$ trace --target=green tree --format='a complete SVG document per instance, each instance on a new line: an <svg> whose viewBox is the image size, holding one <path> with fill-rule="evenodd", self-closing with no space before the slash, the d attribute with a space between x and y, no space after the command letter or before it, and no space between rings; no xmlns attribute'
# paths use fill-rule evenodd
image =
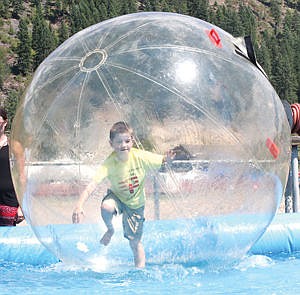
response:
<svg viewBox="0 0 300 295"><path fill-rule="evenodd" d="M146 11L160 11L160 7L159 2L158 0L145 0L143 4L143 10Z"/></svg>
<svg viewBox="0 0 300 295"><path fill-rule="evenodd" d="M225 30L234 36L237 37L245 35L243 27L238 12L232 9L225 9L225 14L224 22Z"/></svg>
<svg viewBox="0 0 300 295"><path fill-rule="evenodd" d="M93 16L92 18L92 13L90 9L89 5L86 1L82 0L81 2L80 0L79 7L80 15L82 19L82 24L83 28L85 28L89 26L94 23Z"/></svg>
<svg viewBox="0 0 300 295"><path fill-rule="evenodd" d="M0 17L7 18L9 17L10 13L9 8L10 4L10 0L1 0L0 3Z"/></svg>
<svg viewBox="0 0 300 295"><path fill-rule="evenodd" d="M270 52L264 39L262 39L261 44L257 50L256 51L256 55L258 63L261 65L267 75L270 76L272 72L272 65Z"/></svg>
<svg viewBox="0 0 300 295"><path fill-rule="evenodd" d="M127 1L122 1L121 3L120 14L123 15L137 12L137 5L135 0L131 0Z"/></svg>
<svg viewBox="0 0 300 295"><path fill-rule="evenodd" d="M41 7L39 6L38 6L33 20L32 37L32 49L34 50L33 63L34 69L44 60L55 47L56 45L55 41L56 39L54 35L52 33L42 13Z"/></svg>
<svg viewBox="0 0 300 295"><path fill-rule="evenodd" d="M266 47L270 56L270 60L271 64L270 70L267 69L269 68L266 68L269 78L271 82L275 88L276 81L275 76L277 75L276 70L276 65L278 62L278 51L280 50L278 42L273 32L267 33L269 32L264 32L262 35L262 44L265 44ZM265 62L262 60L259 61L263 64Z"/></svg>
<svg viewBox="0 0 300 295"><path fill-rule="evenodd" d="M99 10L100 17L99 21L102 21L107 19L108 17L107 9L105 4L103 3L101 3Z"/></svg>
<svg viewBox="0 0 300 295"><path fill-rule="evenodd" d="M32 0L30 1L32 6L35 7L41 6L41 0Z"/></svg>
<svg viewBox="0 0 300 295"><path fill-rule="evenodd" d="M5 100L4 105L8 115L9 120L10 119L8 127L7 125L7 130L10 130L11 128L11 124L13 120L16 113L17 108L20 100L22 90L18 91L14 90L10 90L7 97Z"/></svg>
<svg viewBox="0 0 300 295"><path fill-rule="evenodd" d="M187 10L189 15L207 21L208 19L208 10L209 4L207 0L188 0L186 1L187 5Z"/></svg>
<svg viewBox="0 0 300 295"><path fill-rule="evenodd" d="M256 35L257 27L257 26L255 17L251 9L247 6L243 4L240 4L239 7L238 14L240 17L240 23L242 27L242 30L240 30L241 33L251 36L251 39L255 45L257 37Z"/></svg>
<svg viewBox="0 0 300 295"><path fill-rule="evenodd" d="M273 79L275 90L276 88L277 92L281 99L283 99L287 100L292 103L296 101L296 90L294 86L295 86L295 77L292 66L292 63L289 57L289 56L284 53L279 53L277 58L278 62L276 65L275 70L274 79Z"/></svg>
<svg viewBox="0 0 300 295"><path fill-rule="evenodd" d="M21 19L19 25L19 30L17 34L17 37L19 41L18 44L16 51L17 55L17 66L19 71L24 75L28 74L30 72L31 68L32 59L31 58L31 42L29 34L27 22L23 19Z"/></svg>
<svg viewBox="0 0 300 295"><path fill-rule="evenodd" d="M225 31L225 11L224 6L216 5L215 8L215 12L213 18L213 23L218 26L224 29Z"/></svg>
<svg viewBox="0 0 300 295"><path fill-rule="evenodd" d="M54 19L54 20L58 20L58 18L62 17L64 14L64 8L62 0L55 0L55 1L52 14Z"/></svg>
<svg viewBox="0 0 300 295"><path fill-rule="evenodd" d="M58 35L58 44L59 44L63 43L67 38L68 40L69 34L68 28L65 22L62 22L60 28L59 26Z"/></svg>
<svg viewBox="0 0 300 295"><path fill-rule="evenodd" d="M282 0L270 0L270 7L271 15L273 16L274 20L275 30L275 34L277 34L280 26L281 21L282 9L281 11Z"/></svg>
<svg viewBox="0 0 300 295"><path fill-rule="evenodd" d="M111 18L115 17L119 15L119 3L120 5L119 1L115 0L107 0L107 5L106 3L108 17Z"/></svg>
<svg viewBox="0 0 300 295"><path fill-rule="evenodd" d="M75 4L72 4L70 8L70 17L71 29L71 33L74 34L79 31L83 29L84 27L84 26L80 12L79 6Z"/></svg>
<svg viewBox="0 0 300 295"><path fill-rule="evenodd" d="M171 10L177 13L184 14L188 14L188 3L187 5L188 0L171 0L169 4Z"/></svg>
<svg viewBox="0 0 300 295"><path fill-rule="evenodd" d="M91 17L93 24L97 23L101 21L100 17L100 13L96 6L94 1L92 0L90 1L90 5Z"/></svg>
<svg viewBox="0 0 300 295"><path fill-rule="evenodd" d="M44 14L47 19L51 19L52 17L52 1L50 0L45 0L44 9Z"/></svg>
<svg viewBox="0 0 300 295"><path fill-rule="evenodd" d="M7 52L5 48L0 47L0 89L3 89L4 82L6 79L9 73L9 67L7 63Z"/></svg>
<svg viewBox="0 0 300 295"><path fill-rule="evenodd" d="M145 11L152 11L152 8L150 0L144 0L142 6L142 10Z"/></svg>
<svg viewBox="0 0 300 295"><path fill-rule="evenodd" d="M128 0L128 3L129 13L134 13L138 12L138 6L136 1L134 0Z"/></svg>
<svg viewBox="0 0 300 295"><path fill-rule="evenodd" d="M170 7L166 0L161 0L160 5L160 6L159 10L163 12L168 12L170 11Z"/></svg>
<svg viewBox="0 0 300 295"><path fill-rule="evenodd" d="M22 13L24 9L23 2L22 0L13 0L12 3L12 16L17 19L21 18L20 17L20 13Z"/></svg>

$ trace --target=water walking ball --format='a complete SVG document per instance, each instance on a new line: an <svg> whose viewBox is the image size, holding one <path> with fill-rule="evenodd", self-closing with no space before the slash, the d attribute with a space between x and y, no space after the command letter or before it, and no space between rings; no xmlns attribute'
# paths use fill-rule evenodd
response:
<svg viewBox="0 0 300 295"><path fill-rule="evenodd" d="M221 257L242 257L266 229L279 206L287 178L290 153L290 129L281 101L262 70L254 61L243 39L237 39L216 26L198 19L178 14L153 12L120 16L89 27L72 36L47 57L38 68L19 108L13 124L12 140L20 142L24 149L25 162L16 156L12 171L20 202L28 222L41 242L60 259L65 262L102 265L124 263L133 259L127 242L122 236L122 226L119 218L114 219L116 231L110 244L106 247L98 243L106 229L101 218L100 203L110 184L106 180L100 184L84 205L83 223L72 224L72 214L81 192L93 178L98 167L112 151L109 141L109 132L112 125L119 121L127 122L134 129L135 147L163 155L172 148L176 154L173 162L149 174L145 182L146 195L144 232L142 238L148 262L158 263L199 261ZM130 178L127 186L132 188L134 179Z"/></svg>

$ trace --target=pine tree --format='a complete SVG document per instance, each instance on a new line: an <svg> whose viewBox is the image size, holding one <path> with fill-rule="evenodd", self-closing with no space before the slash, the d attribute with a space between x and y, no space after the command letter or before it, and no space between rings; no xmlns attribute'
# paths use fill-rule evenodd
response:
<svg viewBox="0 0 300 295"><path fill-rule="evenodd" d="M144 3L144 9L142 10L147 11L160 11L159 1L157 0L145 0Z"/></svg>
<svg viewBox="0 0 300 295"><path fill-rule="evenodd" d="M7 63L7 53L5 49L1 47L0 48L0 89L3 89L3 85L5 80L9 73L9 67Z"/></svg>
<svg viewBox="0 0 300 295"><path fill-rule="evenodd" d="M255 17L253 13L249 7L242 4L240 4L239 7L239 11L238 13L240 17L242 28L243 26L243 33L246 35L251 36L251 39L254 44L256 43L256 35L257 27Z"/></svg>
<svg viewBox="0 0 300 295"><path fill-rule="evenodd" d="M24 75L28 74L30 72L31 68L32 61L31 56L31 42L29 34L27 22L23 19L21 19L19 25L19 30L17 34L17 37L19 41L16 51L17 55L17 66L19 71Z"/></svg>
<svg viewBox="0 0 300 295"><path fill-rule="evenodd" d="M187 0L187 4L188 14L191 16L196 17L203 20L207 21L208 19L208 8L209 4L207 0Z"/></svg>
<svg viewBox="0 0 300 295"><path fill-rule="evenodd" d="M128 1L123 1L121 5L120 12L121 15L123 15L137 12L137 6L135 0L130 0Z"/></svg>
<svg viewBox="0 0 300 295"><path fill-rule="evenodd" d="M68 40L69 35L68 28L65 22L62 22L62 23L59 29L58 34L58 42L59 44L63 43L67 38Z"/></svg>
<svg viewBox="0 0 300 295"><path fill-rule="evenodd" d="M300 61L299 63L300 57L300 12L296 10L292 13L291 20L291 26L290 31L294 33L292 37L294 41L293 41L294 63L294 67L296 75L296 89L298 100L299 103L300 101ZM300 5L299 3L299 7L300 9Z"/></svg>
<svg viewBox="0 0 300 295"><path fill-rule="evenodd" d="M232 9L228 9L227 8L225 17L226 23L225 21L226 31L227 31L231 34L236 37L243 36L245 35L244 31L240 18L239 14L234 10Z"/></svg>
<svg viewBox="0 0 300 295"><path fill-rule="evenodd" d="M121 5L120 12L121 15L124 15L129 13L129 9L127 1L123 1Z"/></svg>
<svg viewBox="0 0 300 295"><path fill-rule="evenodd" d="M32 49L35 50L38 48L39 44L39 34L41 30L41 26L43 15L42 17L41 7L39 6L38 5L35 9L34 18L33 16L33 21L32 26L33 24L32 33Z"/></svg>
<svg viewBox="0 0 300 295"><path fill-rule="evenodd" d="M9 17L10 13L9 8L10 4L10 0L3 0L1 1L0 2L0 17L7 18Z"/></svg>
<svg viewBox="0 0 300 295"><path fill-rule="evenodd" d="M58 19L59 17L63 16L64 12L63 9L64 11L62 0L55 0L55 1L52 14L54 19L54 21Z"/></svg>
<svg viewBox="0 0 300 295"><path fill-rule="evenodd" d="M80 13L79 6L75 4L72 4L70 8L70 17L71 29L71 33L74 34L83 29L84 27L82 20L82 18Z"/></svg>
<svg viewBox="0 0 300 295"><path fill-rule="evenodd" d="M272 15L274 19L275 27L275 34L276 36L280 27L281 19L282 12L281 11L282 0L270 0L270 10Z"/></svg>
<svg viewBox="0 0 300 295"><path fill-rule="evenodd" d="M48 54L52 52L58 45L59 41L58 32L54 29L53 28L50 23L48 23L49 33L49 37L51 40L50 44L49 45L49 52Z"/></svg>
<svg viewBox="0 0 300 295"><path fill-rule="evenodd" d="M94 1L92 0L90 0L90 7L92 22L93 24L97 23L101 21L100 17L100 13L96 6Z"/></svg>
<svg viewBox="0 0 300 295"><path fill-rule="evenodd" d="M208 22L213 23L211 24L216 24L217 22L217 16L218 6L216 2L211 6L209 6L208 11Z"/></svg>
<svg viewBox="0 0 300 295"><path fill-rule="evenodd" d="M138 12L138 8L137 3L135 0L128 0L128 3L129 13L134 13Z"/></svg>
<svg viewBox="0 0 300 295"><path fill-rule="evenodd" d="M51 4L52 6L51 0L45 0L44 9L44 14L47 19L51 19L52 17L52 13Z"/></svg>
<svg viewBox="0 0 300 295"><path fill-rule="evenodd" d="M24 9L23 5L23 1L21 0L13 0L12 3L12 7L13 11L12 12L12 16L17 19L21 18L20 17L20 14L23 10Z"/></svg>
<svg viewBox="0 0 300 295"><path fill-rule="evenodd" d="M264 39L262 39L260 47L256 50L256 57L259 64L260 64L267 75L268 77L271 75L272 71L272 64L271 59L270 52L267 47L267 45Z"/></svg>
<svg viewBox="0 0 300 295"><path fill-rule="evenodd" d="M218 26L224 29L225 30L226 30L225 27L225 20L224 9L223 5L221 6L217 5L216 8L214 15L214 18L213 23Z"/></svg>
<svg viewBox="0 0 300 295"><path fill-rule="evenodd" d="M92 18L92 13L90 9L89 5L85 0L81 0L83 1L80 1L79 6L80 13L82 20L82 24L83 28L85 28L89 26L94 23L93 16Z"/></svg>
<svg viewBox="0 0 300 295"><path fill-rule="evenodd" d="M103 2L100 6L99 11L100 17L99 21L103 21L107 19L108 17L107 9L105 4Z"/></svg>
<svg viewBox="0 0 300 295"><path fill-rule="evenodd" d="M119 14L119 2L116 0L107 0L107 5L106 3L108 17L111 18L117 17Z"/></svg>
<svg viewBox="0 0 300 295"><path fill-rule="evenodd" d="M188 14L188 8L187 4L188 0L171 0L173 1L169 1L169 5L171 10L177 13L184 14Z"/></svg>
<svg viewBox="0 0 300 295"><path fill-rule="evenodd" d="M265 32L261 35L263 36L263 41L266 46L270 56L271 68L269 72L268 70L268 75L269 79L275 88L276 80L275 76L277 75L276 70L276 66L278 62L278 56L279 46L274 34L274 32L269 33ZM260 61L263 65L263 61L261 60Z"/></svg>
<svg viewBox="0 0 300 295"><path fill-rule="evenodd" d="M14 90L10 90L12 91L9 91L8 95L5 101L5 108L7 112L9 119L10 117L10 123L7 127L9 131L11 128L11 123L15 115L19 101L21 96L21 91L23 90L18 91Z"/></svg>
<svg viewBox="0 0 300 295"><path fill-rule="evenodd" d="M52 33L42 13L41 7L39 5L36 9L36 12L33 20L32 39L32 49L34 50L34 54L33 63L34 69L44 60L55 47L55 37Z"/></svg>
<svg viewBox="0 0 300 295"><path fill-rule="evenodd" d="M8 33L10 33L8 34L12 36L15 35L15 32L12 24L10 24Z"/></svg>
<svg viewBox="0 0 300 295"><path fill-rule="evenodd" d="M35 7L41 6L41 1L43 0L30 0L32 6Z"/></svg>
<svg viewBox="0 0 300 295"><path fill-rule="evenodd" d="M279 53L278 63L276 68L277 72L275 83L275 87L280 98L283 99L287 100L292 103L296 101L296 90L294 86L295 86L295 78L296 78L292 67L292 63L288 55L284 53L283 54Z"/></svg>
<svg viewBox="0 0 300 295"><path fill-rule="evenodd" d="M160 6L159 11L165 12L169 12L170 10L170 8L167 2L165 1L167 0L161 0L160 2Z"/></svg>
<svg viewBox="0 0 300 295"><path fill-rule="evenodd" d="M145 10L147 12L148 11L152 11L152 8L150 0L144 0L143 3L143 7L142 7L144 12Z"/></svg>
<svg viewBox="0 0 300 295"><path fill-rule="evenodd" d="M272 72L271 81L278 94L281 99L285 99L284 95L286 84L285 86L282 82L283 80L283 76L285 69L285 65L283 62L283 56L279 50L276 52L276 56L274 56L272 67ZM279 46L276 47L279 49Z"/></svg>

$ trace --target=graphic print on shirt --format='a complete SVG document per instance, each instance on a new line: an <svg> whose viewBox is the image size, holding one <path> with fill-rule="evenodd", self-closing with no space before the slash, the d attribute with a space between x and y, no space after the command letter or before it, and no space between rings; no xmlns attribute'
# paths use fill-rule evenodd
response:
<svg viewBox="0 0 300 295"><path fill-rule="evenodd" d="M130 177L119 182L119 186L121 190L125 192L128 191L129 191L130 194L134 194L135 190L135 188L138 188L139 186L139 181L137 175L134 174L134 171L131 171L130 173Z"/></svg>

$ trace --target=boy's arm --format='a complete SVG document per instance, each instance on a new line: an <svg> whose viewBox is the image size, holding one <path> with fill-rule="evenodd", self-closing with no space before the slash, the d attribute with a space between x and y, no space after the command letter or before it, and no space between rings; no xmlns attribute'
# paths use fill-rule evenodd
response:
<svg viewBox="0 0 300 295"><path fill-rule="evenodd" d="M73 223L79 223L84 214L83 207L83 205L88 198L93 192L96 188L99 183L107 176L107 169L105 166L101 165L96 174L93 180L89 183L85 189L80 195L79 199L75 208L73 211L72 219Z"/></svg>
<svg viewBox="0 0 300 295"><path fill-rule="evenodd" d="M81 221L81 217L84 215L83 206L83 205L90 195L96 189L97 185L98 184L94 181L93 181L91 182L90 182L83 192L82 192L75 208L73 211L72 219L73 223L78 223Z"/></svg>

